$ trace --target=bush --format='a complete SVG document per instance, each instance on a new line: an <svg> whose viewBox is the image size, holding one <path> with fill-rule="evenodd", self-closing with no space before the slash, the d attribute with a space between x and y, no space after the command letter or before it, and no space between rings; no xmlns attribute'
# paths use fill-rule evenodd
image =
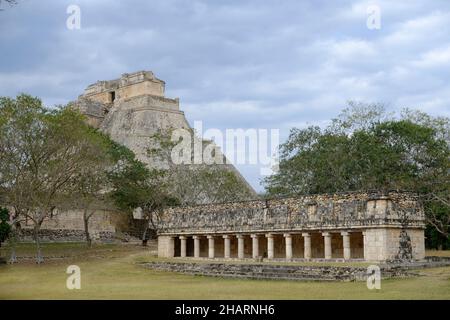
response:
<svg viewBox="0 0 450 320"><path fill-rule="evenodd" d="M8 222L9 220L9 211L5 208L1 208L0 206L0 245L1 247L1 243L8 239L11 229L11 227Z"/></svg>

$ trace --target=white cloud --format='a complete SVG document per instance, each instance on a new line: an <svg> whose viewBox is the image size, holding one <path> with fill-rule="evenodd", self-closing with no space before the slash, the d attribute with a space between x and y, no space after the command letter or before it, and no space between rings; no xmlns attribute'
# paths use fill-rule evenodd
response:
<svg viewBox="0 0 450 320"><path fill-rule="evenodd" d="M0 62L0 95L12 95L24 91L41 97L49 104L66 102L76 98L87 85L98 80L117 78L121 73L144 69L153 70L157 76L166 81L167 95L180 98L181 106L189 120L204 120L206 127L229 128L279 128L284 139L291 127L326 123L339 112L348 100L379 101L388 103L393 109L407 107L418 108L436 115L450 115L449 63L450 55L449 38L450 2L442 0L352 1L332 2L319 6L313 1L265 1L251 0L244 3L238 0L221 2L195 0L187 2L178 0L121 2L79 0L82 16L81 31L69 31L65 27L67 0L59 1L42 0L42 2L21 2L13 8L1 12L0 27L8 32L1 33L2 55ZM367 8L372 3L381 7L381 30L373 31L366 28ZM252 181L258 181L256 173L250 170L247 177Z"/></svg>
<svg viewBox="0 0 450 320"><path fill-rule="evenodd" d="M396 23L392 33L383 39L383 43L385 46L400 47L411 46L412 48L426 46L433 40L442 40L448 37L448 31L445 30L448 28L448 22L450 19L450 12L433 11L433 12L410 19Z"/></svg>
<svg viewBox="0 0 450 320"><path fill-rule="evenodd" d="M419 60L411 62L414 67L428 68L432 68L436 67L441 68L446 68L450 67L450 45L445 47L431 50L426 52L422 54Z"/></svg>
<svg viewBox="0 0 450 320"><path fill-rule="evenodd" d="M332 46L332 55L341 59L354 59L362 57L371 57L377 53L372 43L362 40L354 39L350 39L352 40L347 40L339 42L335 42Z"/></svg>

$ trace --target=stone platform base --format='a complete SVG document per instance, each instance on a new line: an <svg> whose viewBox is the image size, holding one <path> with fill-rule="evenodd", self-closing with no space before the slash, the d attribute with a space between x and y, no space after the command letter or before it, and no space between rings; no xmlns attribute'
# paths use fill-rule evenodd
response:
<svg viewBox="0 0 450 320"><path fill-rule="evenodd" d="M243 264L221 263L196 263L174 262L151 262L142 264L144 267L157 270L184 273L182 274L209 276L220 277L269 280L319 281L365 281L367 278L367 268L363 267L335 266L309 266L287 265L259 264ZM414 276L416 274L401 266L380 266L382 278L394 278Z"/></svg>
<svg viewBox="0 0 450 320"><path fill-rule="evenodd" d="M42 229L40 232L40 240L43 242L85 242L85 235L84 230L58 229ZM103 231L99 232L90 234L94 241L103 242L113 242L115 239L115 233L108 231ZM22 229L19 237L20 241L27 242L34 242L34 235L32 229Z"/></svg>

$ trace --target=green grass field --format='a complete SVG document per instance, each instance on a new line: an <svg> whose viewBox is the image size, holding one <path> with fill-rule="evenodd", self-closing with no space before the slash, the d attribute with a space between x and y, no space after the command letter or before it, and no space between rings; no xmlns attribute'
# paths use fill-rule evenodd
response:
<svg viewBox="0 0 450 320"><path fill-rule="evenodd" d="M368 290L365 282L302 282L225 279L184 275L150 270L139 266L138 262L158 259L149 255L148 251L139 246L99 245L87 250L83 244L47 244L44 248L44 255L51 258L41 265L35 265L32 259L26 259L15 265L0 265L0 299L450 299L450 267L429 269L422 270L423 276L405 279L383 280L381 290ZM66 267L76 263L81 269L81 290L67 290L66 285ZM20 245L18 252L18 256L33 257L34 251L30 245ZM7 254L7 248L2 248L3 257ZM439 253L439 255L446 255L449 253Z"/></svg>

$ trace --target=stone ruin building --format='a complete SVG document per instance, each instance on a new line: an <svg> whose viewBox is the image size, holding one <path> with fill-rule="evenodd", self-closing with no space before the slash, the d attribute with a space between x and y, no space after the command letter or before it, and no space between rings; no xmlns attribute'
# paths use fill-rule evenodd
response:
<svg viewBox="0 0 450 320"><path fill-rule="evenodd" d="M158 236L158 255L162 257L242 259L309 260L355 260L376 261L399 260L421 260L425 257L424 234L425 225L423 209L413 194L394 192L355 193L347 193L304 196L303 197L252 201L171 208L164 213Z"/></svg>
<svg viewBox="0 0 450 320"><path fill-rule="evenodd" d="M158 79L149 71L141 71L130 74L124 74L118 79L107 81L99 81L86 87L84 94L80 95L75 105L81 112L87 116L89 124L108 134L113 140L126 146L134 152L141 161L149 162L145 151L149 146L149 138L159 130L173 128L184 128L188 130L189 126L183 111L179 111L179 98L173 99L165 97L165 82Z"/></svg>
<svg viewBox="0 0 450 320"><path fill-rule="evenodd" d="M196 206L170 208L164 212L158 235L158 255L162 257L242 259L318 259L365 260L370 261L424 259L424 213L414 195L408 193L390 192L324 194L299 197L268 200L256 200L218 204L204 204ZM165 97L165 83L146 70L134 73L124 74L118 79L109 81L99 81L89 86L73 105L86 115L88 123L109 135L113 140L130 148L140 160L151 166L159 166L146 155L149 137L162 129L173 128L191 128L179 106L179 100ZM84 239L84 230L81 210L74 209L59 213L42 225L42 237L47 240L79 241ZM117 213L114 208L107 204L92 217L90 225L92 239L102 241L116 239L120 233L141 220L133 219ZM256 195L252 188L231 164L223 164L224 169L234 172L251 194ZM28 230L25 222L25 237Z"/></svg>

